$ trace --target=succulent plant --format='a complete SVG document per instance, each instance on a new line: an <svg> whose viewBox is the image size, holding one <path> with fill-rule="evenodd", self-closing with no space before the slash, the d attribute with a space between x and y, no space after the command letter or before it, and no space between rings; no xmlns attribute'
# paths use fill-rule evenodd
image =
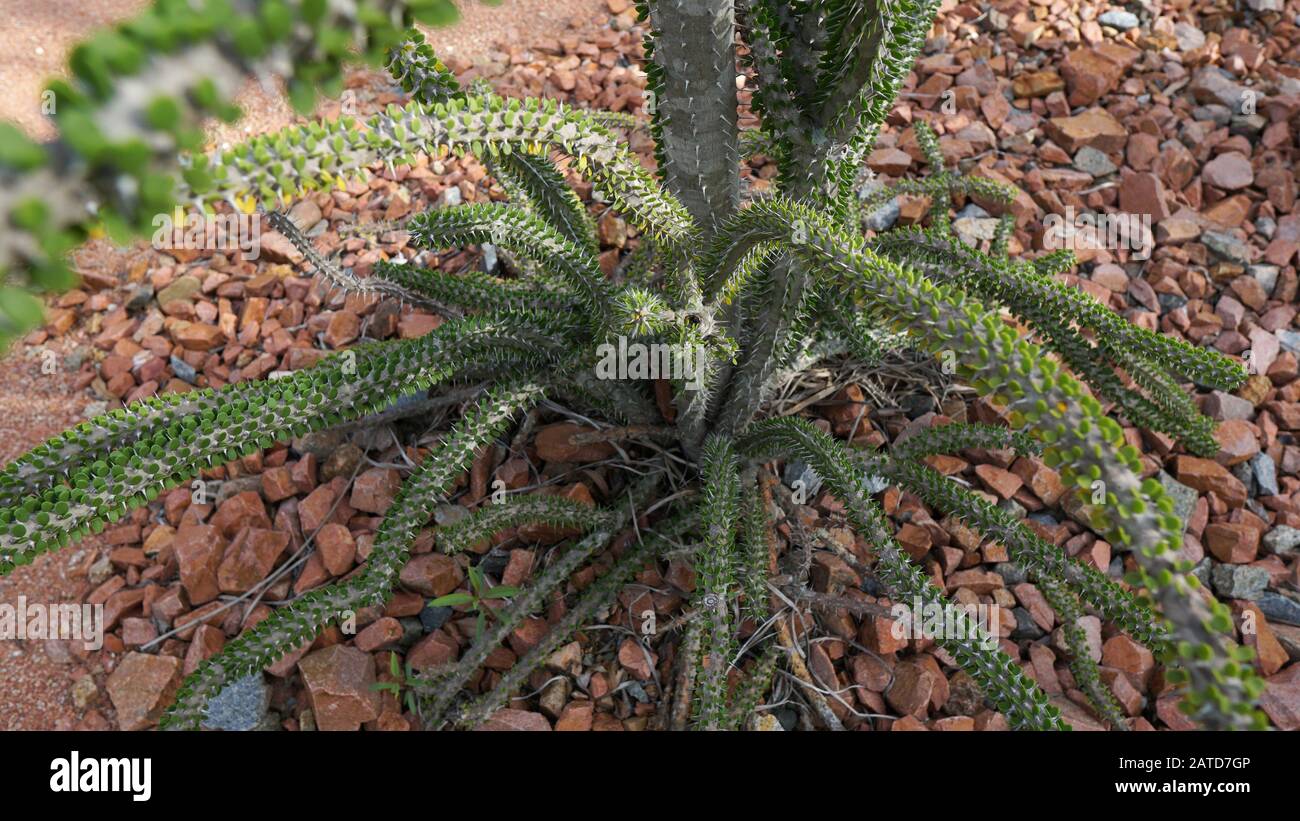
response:
<svg viewBox="0 0 1300 821"><path fill-rule="evenodd" d="M505 527L540 521L584 532L494 617L456 664L406 680L430 726L471 726L507 702L557 647L609 603L637 569L671 555L689 558L699 575L685 625L691 722L706 730L742 727L763 695L783 649L739 643L741 621L770 619L774 508L762 488L771 459L798 459L811 467L870 548L870 560L845 552L848 563L880 580L893 600L947 605L945 594L901 551L876 497L882 482L899 486L1001 543L1031 575L1064 624L1076 681L1115 729L1126 723L1086 651L1079 618L1092 611L1160 654L1191 716L1208 728L1258 727L1260 682L1222 604L1205 595L1180 549L1183 524L1106 407L1203 455L1215 451L1211 428L1179 383L1234 389L1245 377L1235 360L1131 325L1055 276L1075 264L1068 251L1022 261L1007 256L1010 216L986 253L960 241L949 224L953 195L1010 202L1006 185L946 170L936 137L921 121L916 128L931 174L863 195L861 170L938 10L938 0L657 0L641 3L658 173L647 172L616 134L628 119L537 99L508 99L461 85L416 33L399 40L406 13L440 15L447 3L370 0L347 12L322 0L213 0L189 17L190 3L162 1L146 15L74 53L74 81L58 85L60 142L38 147L9 130L0 132L0 213L13 229L0 239L0 268L46 284L60 280L60 255L100 223L116 236L177 203L266 208L423 155L474 154L509 193L510 203L434 208L409 218L412 241L433 249L488 241L517 257L522 276L460 275L385 262L363 278L323 258L288 220L273 217L318 274L336 286L434 308L450 320L420 339L365 344L284 378L146 399L58 436L0 471L0 570L81 538L208 468L301 434L365 417L415 390L443 391L475 378L493 382L403 484L359 574L299 597L229 643L187 679L165 719L168 727L198 727L207 702L228 683L274 662L347 612L386 601L418 535L479 449L504 433L519 412L553 396L583 407L611 438L646 439L688 466L693 485L667 494L655 475L628 487L623 501L597 511L543 496L487 505L441 532L438 543L453 552ZM1009 427L950 423L880 451L846 445L798 416L773 417L766 400L794 373L838 352L870 358L899 338L916 350L955 361L957 377L1002 410ZM1087 504L1096 531L1133 555L1138 570L1122 584L1041 539L1018 518L932 470L925 457L976 447L1039 454ZM368 118L292 127L213 155L200 153L198 115L225 112L233 80L255 70L287 73L295 101L306 104L316 83L332 89L349 44L379 55L412 99ZM961 637L936 640L1017 729L1064 729L1058 709L980 627L962 618ZM613 541L619 556L491 692L470 698L465 686L494 647ZM591 218L554 163L559 155L644 235L644 247L616 280L601 272ZM671 378L673 414L661 413L647 380L600 378L602 345L667 345L700 366ZM899 192L930 196L928 225L867 234L862 217ZM745 152L759 150L778 164L773 194L745 190L739 170ZM737 65L749 72L762 131L738 130ZM166 173L185 150L179 185Z"/></svg>

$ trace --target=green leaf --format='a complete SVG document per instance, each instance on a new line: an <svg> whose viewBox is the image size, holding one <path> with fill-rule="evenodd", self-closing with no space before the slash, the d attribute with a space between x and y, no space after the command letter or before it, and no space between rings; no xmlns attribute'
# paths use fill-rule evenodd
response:
<svg viewBox="0 0 1300 821"><path fill-rule="evenodd" d="M0 287L0 311L13 319L16 324L23 328L29 328L40 324L43 318L43 306L39 300L22 289L12 286Z"/></svg>
<svg viewBox="0 0 1300 821"><path fill-rule="evenodd" d="M274 40L279 40L285 37L290 31L293 22L292 13L281 0L269 0L262 5L260 10L264 31Z"/></svg>
<svg viewBox="0 0 1300 821"><path fill-rule="evenodd" d="M289 95L291 103L296 113L305 116L309 115L313 110L316 102L316 88L310 84L294 80L289 86Z"/></svg>
<svg viewBox="0 0 1300 821"><path fill-rule="evenodd" d="M166 95L160 95L152 100L146 108L146 118L153 127L161 130L170 131L176 128L180 123L182 114L180 106L175 99Z"/></svg>
<svg viewBox="0 0 1300 821"><path fill-rule="evenodd" d="M521 589L513 586L498 586L483 593L481 597L485 599L503 599L517 596Z"/></svg>
<svg viewBox="0 0 1300 821"><path fill-rule="evenodd" d="M39 145L29 139L13 125L0 121L0 164L26 170L40 166L45 160L45 152Z"/></svg>
<svg viewBox="0 0 1300 821"><path fill-rule="evenodd" d="M266 42L256 22L248 18L241 18L231 23L231 35L236 49L243 57L254 58L261 56L266 48Z"/></svg>
<svg viewBox="0 0 1300 821"><path fill-rule="evenodd" d="M453 607L473 603L475 599L471 594L460 592L445 595L434 599L428 602L428 606L433 607Z"/></svg>
<svg viewBox="0 0 1300 821"><path fill-rule="evenodd" d="M422 2L411 2L411 13L417 21L434 26L444 26L456 23L460 17L458 7L450 0L422 0Z"/></svg>

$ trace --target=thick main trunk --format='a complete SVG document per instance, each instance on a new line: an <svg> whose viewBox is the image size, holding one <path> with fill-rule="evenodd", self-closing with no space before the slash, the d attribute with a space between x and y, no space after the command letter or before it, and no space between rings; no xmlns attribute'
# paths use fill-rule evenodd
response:
<svg viewBox="0 0 1300 821"><path fill-rule="evenodd" d="M649 5L654 36L652 59L659 68L655 104L659 130L661 173L666 185L708 235L736 208L739 196L739 167L734 29L734 0L652 0Z"/></svg>
<svg viewBox="0 0 1300 821"><path fill-rule="evenodd" d="M706 243L739 203L739 148L738 143L734 0L648 0L646 7L653 32L648 44L660 175L669 191L683 204L701 230L701 243ZM679 395L677 404L686 452L695 453L703 439L713 390L696 395ZM707 369L713 376L715 390L729 380L730 365L710 358Z"/></svg>

